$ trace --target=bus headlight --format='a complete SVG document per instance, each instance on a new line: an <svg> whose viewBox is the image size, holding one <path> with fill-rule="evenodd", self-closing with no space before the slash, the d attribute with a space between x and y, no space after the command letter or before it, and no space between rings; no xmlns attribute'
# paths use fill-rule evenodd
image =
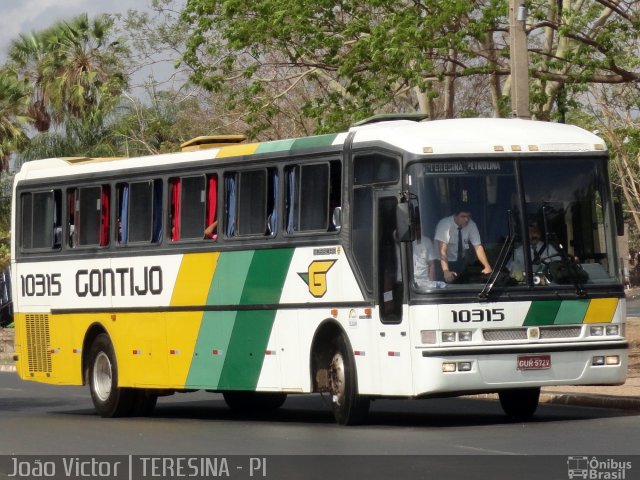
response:
<svg viewBox="0 0 640 480"><path fill-rule="evenodd" d="M455 342L456 340L456 332L450 331L445 331L443 332L442 333L442 342Z"/></svg>
<svg viewBox="0 0 640 480"><path fill-rule="evenodd" d="M472 339L472 332L470 331L462 331L458 332L458 341L463 342L471 341Z"/></svg>
<svg viewBox="0 0 640 480"><path fill-rule="evenodd" d="M456 363L452 362L444 362L446 363L442 363L442 369L443 373L450 373L455 372L457 367Z"/></svg>
<svg viewBox="0 0 640 480"><path fill-rule="evenodd" d="M620 364L620 359L618 355L612 355L610 356L606 356L605 359L605 364L608 365L616 365Z"/></svg>
<svg viewBox="0 0 640 480"><path fill-rule="evenodd" d="M607 325L605 329L606 335L609 336L618 336L620 331L619 326L620 325L614 324L612 325Z"/></svg>
<svg viewBox="0 0 640 480"><path fill-rule="evenodd" d="M458 362L458 371L463 372L468 372L472 370L472 362Z"/></svg>
<svg viewBox="0 0 640 480"><path fill-rule="evenodd" d="M424 344L435 344L436 342L436 331L434 330L421 330L421 342Z"/></svg>
<svg viewBox="0 0 640 480"><path fill-rule="evenodd" d="M591 326L590 329L590 335L593 336L603 336L604 334L604 328L601 326Z"/></svg>

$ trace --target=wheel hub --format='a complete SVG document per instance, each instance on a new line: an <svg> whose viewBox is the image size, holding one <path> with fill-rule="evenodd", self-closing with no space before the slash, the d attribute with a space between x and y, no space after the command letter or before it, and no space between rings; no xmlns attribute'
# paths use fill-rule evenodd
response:
<svg viewBox="0 0 640 480"><path fill-rule="evenodd" d="M99 352L95 359L94 363L92 384L93 382L94 392L101 401L105 401L109 398L112 386L112 365L108 357L105 352Z"/></svg>

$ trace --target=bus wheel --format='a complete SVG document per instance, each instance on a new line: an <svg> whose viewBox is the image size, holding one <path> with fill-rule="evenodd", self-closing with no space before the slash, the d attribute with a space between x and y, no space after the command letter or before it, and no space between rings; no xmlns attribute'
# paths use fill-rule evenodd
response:
<svg viewBox="0 0 640 480"><path fill-rule="evenodd" d="M335 339L329 366L329 388L334 416L337 423L343 425L356 425L364 422L368 414L370 402L369 398L358 394L355 362L343 334Z"/></svg>
<svg viewBox="0 0 640 480"><path fill-rule="evenodd" d="M506 415L516 419L530 419L534 414L539 404L540 387L526 388L500 391L499 394L500 403Z"/></svg>
<svg viewBox="0 0 640 480"><path fill-rule="evenodd" d="M131 413L134 399L134 393L132 389L118 387L118 376L117 365L113 346L108 335L103 333L97 336L91 346L89 370L89 379L91 395L96 410L103 418L125 416Z"/></svg>
<svg viewBox="0 0 640 480"><path fill-rule="evenodd" d="M273 412L279 409L285 402L287 397L287 393L269 392L241 391L231 391L223 393L224 400L231 409L238 412L247 413L254 413L263 414Z"/></svg>

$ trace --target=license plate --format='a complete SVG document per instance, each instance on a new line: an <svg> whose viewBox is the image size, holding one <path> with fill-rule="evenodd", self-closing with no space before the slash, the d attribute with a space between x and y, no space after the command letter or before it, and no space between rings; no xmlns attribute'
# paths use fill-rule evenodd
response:
<svg viewBox="0 0 640 480"><path fill-rule="evenodd" d="M529 355L527 356L519 356L517 359L517 370L532 370L551 369L551 359L550 355Z"/></svg>

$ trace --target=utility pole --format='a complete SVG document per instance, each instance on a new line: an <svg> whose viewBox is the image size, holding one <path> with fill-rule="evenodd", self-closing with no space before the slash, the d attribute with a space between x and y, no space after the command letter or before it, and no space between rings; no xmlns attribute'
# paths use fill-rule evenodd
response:
<svg viewBox="0 0 640 480"><path fill-rule="evenodd" d="M531 117L529 107L528 57L527 35L525 29L527 13L523 0L509 0L510 47L511 79L511 97L512 113L514 117L528 119Z"/></svg>

